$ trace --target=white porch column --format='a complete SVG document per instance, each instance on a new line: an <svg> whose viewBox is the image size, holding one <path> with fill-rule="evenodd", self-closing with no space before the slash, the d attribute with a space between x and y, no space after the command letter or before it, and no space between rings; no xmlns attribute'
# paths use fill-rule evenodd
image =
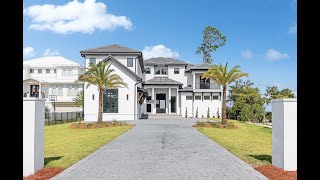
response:
<svg viewBox="0 0 320 180"><path fill-rule="evenodd" d="M168 99L169 101L168 106L169 110L168 108L168 113L171 114L171 88L169 88L168 91L169 91L168 94Z"/></svg>
<svg viewBox="0 0 320 180"><path fill-rule="evenodd" d="M156 112L156 107L155 106L156 102L155 98L156 96L155 95L155 91L153 87L152 90L152 102L153 100L152 107L152 114L155 114Z"/></svg>
<svg viewBox="0 0 320 180"><path fill-rule="evenodd" d="M180 96L179 98L179 92L178 94L179 90L178 92L179 88L177 88L176 102L176 107L177 105L176 110L177 114L181 114L180 109L180 99L179 101Z"/></svg>
<svg viewBox="0 0 320 180"><path fill-rule="evenodd" d="M195 73L193 73L193 89L196 89L195 82Z"/></svg>
<svg viewBox="0 0 320 180"><path fill-rule="evenodd" d="M38 98L42 98L41 93L41 83L39 81L39 89Z"/></svg>

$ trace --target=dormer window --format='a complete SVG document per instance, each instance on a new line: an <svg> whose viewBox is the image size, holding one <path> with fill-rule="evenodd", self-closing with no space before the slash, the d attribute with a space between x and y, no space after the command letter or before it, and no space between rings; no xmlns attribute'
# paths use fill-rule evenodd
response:
<svg viewBox="0 0 320 180"><path fill-rule="evenodd" d="M150 68L146 68L146 74L151 74L151 69Z"/></svg>
<svg viewBox="0 0 320 180"><path fill-rule="evenodd" d="M127 67L133 67L133 58L127 58Z"/></svg>

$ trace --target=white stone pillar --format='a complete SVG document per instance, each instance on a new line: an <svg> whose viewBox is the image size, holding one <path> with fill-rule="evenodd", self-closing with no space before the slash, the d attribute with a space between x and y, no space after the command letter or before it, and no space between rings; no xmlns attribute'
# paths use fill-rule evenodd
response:
<svg viewBox="0 0 320 180"><path fill-rule="evenodd" d="M23 98L23 176L28 176L43 168L44 164L44 132L45 110L45 98Z"/></svg>
<svg viewBox="0 0 320 180"><path fill-rule="evenodd" d="M272 105L272 165L283 169L292 171L297 170L297 99L277 99L271 101Z"/></svg>
<svg viewBox="0 0 320 180"><path fill-rule="evenodd" d="M177 88L177 92L176 95L177 93L176 98L176 106L177 104L176 108L177 114L181 114L180 109L180 96L179 98L180 94L179 96L179 90L178 92L179 88Z"/></svg>
<svg viewBox="0 0 320 180"><path fill-rule="evenodd" d="M196 89L195 82L195 73L193 73L193 89Z"/></svg>
<svg viewBox="0 0 320 180"><path fill-rule="evenodd" d="M171 113L171 88L168 88L168 92L169 90L168 95L168 101L169 99L168 108L169 108L168 111L170 115Z"/></svg>
<svg viewBox="0 0 320 180"><path fill-rule="evenodd" d="M152 99L153 103L152 104L152 114L155 114L156 112L156 104L155 106L156 102L156 100L155 91L153 87L152 90Z"/></svg>

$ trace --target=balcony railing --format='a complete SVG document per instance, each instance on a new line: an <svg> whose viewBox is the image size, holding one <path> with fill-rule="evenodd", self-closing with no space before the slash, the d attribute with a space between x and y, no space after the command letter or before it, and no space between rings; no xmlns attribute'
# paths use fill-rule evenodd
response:
<svg viewBox="0 0 320 180"><path fill-rule="evenodd" d="M220 85L219 84L211 83L196 83L196 85L195 89L220 89Z"/></svg>

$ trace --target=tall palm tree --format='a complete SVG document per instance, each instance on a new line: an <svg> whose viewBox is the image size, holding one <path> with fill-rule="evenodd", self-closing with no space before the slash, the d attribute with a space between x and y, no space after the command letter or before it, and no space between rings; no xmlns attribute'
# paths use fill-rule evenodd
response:
<svg viewBox="0 0 320 180"><path fill-rule="evenodd" d="M244 73L240 70L240 66L234 66L229 72L228 69L228 64L227 62L225 66L221 65L215 65L208 70L208 71L203 74L202 78L209 79L211 79L215 81L222 86L223 86L223 92L222 111L222 119L221 124L226 124L226 93L228 85L238 79L245 76L246 77L248 77L248 73Z"/></svg>
<svg viewBox="0 0 320 180"><path fill-rule="evenodd" d="M113 89L123 87L127 87L127 85L118 74L114 74L114 69L110 69L111 63L110 63L106 61L101 61L101 62L97 64L93 64L93 63L87 68L84 69L88 70L83 74L79 76L78 81L87 82L89 86L90 85L94 85L98 87L99 97L99 104L98 119L98 123L102 123L102 109L103 91L106 89Z"/></svg>

